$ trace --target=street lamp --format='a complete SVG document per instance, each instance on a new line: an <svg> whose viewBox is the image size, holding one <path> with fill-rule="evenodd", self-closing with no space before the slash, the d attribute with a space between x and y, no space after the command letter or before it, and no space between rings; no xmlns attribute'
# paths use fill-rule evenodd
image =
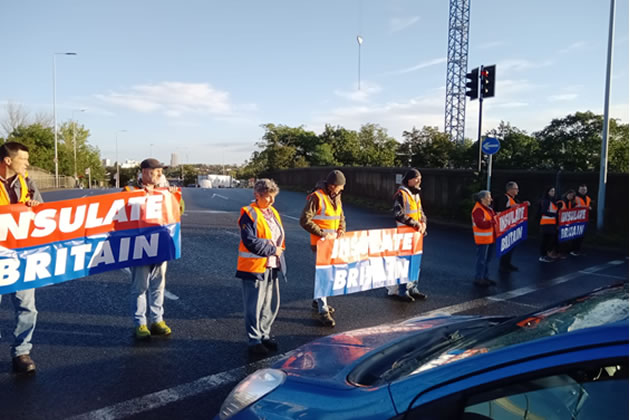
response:
<svg viewBox="0 0 630 420"><path fill-rule="evenodd" d="M59 188L58 160L58 143L57 130L56 107L56 55L72 55L74 56L78 54L74 52L63 52L61 53L53 53L53 107L54 129L54 152L55 174L55 184L56 188Z"/></svg>
<svg viewBox="0 0 630 420"><path fill-rule="evenodd" d="M124 129L122 130L118 130L116 133L116 140L115 144L116 148L115 152L116 154L116 188L119 189L120 187L120 179L119 181L120 175L119 167L118 154L118 134L123 132L127 132L128 131Z"/></svg>
<svg viewBox="0 0 630 420"><path fill-rule="evenodd" d="M73 137L74 159L74 174L75 184L76 184L78 180L77 175L77 154L76 133L77 123L74 119L74 113L77 112L84 112L87 110L85 109L78 109L72 111L73 129Z"/></svg>
<svg viewBox="0 0 630 420"><path fill-rule="evenodd" d="M360 74L361 66L361 46L363 42L363 38L359 35L357 35L358 49L358 90L360 90L361 86L361 79Z"/></svg>

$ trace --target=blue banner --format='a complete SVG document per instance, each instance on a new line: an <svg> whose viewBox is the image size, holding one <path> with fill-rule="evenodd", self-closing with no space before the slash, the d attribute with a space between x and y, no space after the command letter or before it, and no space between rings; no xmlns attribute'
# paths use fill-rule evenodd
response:
<svg viewBox="0 0 630 420"><path fill-rule="evenodd" d="M587 223L585 222L580 222L578 223L570 224L559 227L558 234L558 241L563 242L575 239L579 237L583 237L584 235Z"/></svg>
<svg viewBox="0 0 630 420"><path fill-rule="evenodd" d="M527 239L527 219L519 224L505 232L501 236L496 238L496 255L499 257L507 253L515 247L519 243Z"/></svg>

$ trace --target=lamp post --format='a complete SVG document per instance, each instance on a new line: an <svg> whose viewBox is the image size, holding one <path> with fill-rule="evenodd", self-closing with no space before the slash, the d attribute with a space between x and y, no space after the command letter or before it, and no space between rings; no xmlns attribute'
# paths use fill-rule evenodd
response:
<svg viewBox="0 0 630 420"><path fill-rule="evenodd" d="M56 107L56 55L78 55L74 52L62 52L60 53L53 53L53 107L54 129L54 152L55 174L55 184L56 188L59 188L58 159L58 143L57 130Z"/></svg>
<svg viewBox="0 0 630 420"><path fill-rule="evenodd" d="M87 110L85 109L78 109L72 111L73 129L73 137L74 159L74 174L75 184L76 184L78 180L77 175L77 154L76 133L77 123L74 119L74 113L77 112L84 112Z"/></svg>
<svg viewBox="0 0 630 420"><path fill-rule="evenodd" d="M362 89L361 88L361 71L360 73L361 67L361 46L363 42L363 38L359 35L357 35L358 49L358 90Z"/></svg>
<svg viewBox="0 0 630 420"><path fill-rule="evenodd" d="M124 129L122 130L118 130L116 133L116 140L115 144L116 148L115 154L116 153L115 157L116 159L116 188L119 189L120 187L120 173L119 169L118 152L118 134L123 132L127 132L128 131Z"/></svg>

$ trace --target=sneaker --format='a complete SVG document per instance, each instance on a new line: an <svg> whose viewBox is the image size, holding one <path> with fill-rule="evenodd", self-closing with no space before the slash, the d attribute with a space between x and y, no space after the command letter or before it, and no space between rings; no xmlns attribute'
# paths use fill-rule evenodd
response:
<svg viewBox="0 0 630 420"><path fill-rule="evenodd" d="M537 260L540 262L550 263L554 261L553 259L547 256L542 256Z"/></svg>
<svg viewBox="0 0 630 420"><path fill-rule="evenodd" d="M322 325L328 327L334 327L336 324L330 313L330 312L319 313L319 320Z"/></svg>
<svg viewBox="0 0 630 420"><path fill-rule="evenodd" d="M23 355L17 356L12 359L13 371L16 373L34 373L36 369L35 363L31 358L29 354L25 354Z"/></svg>
<svg viewBox="0 0 630 420"><path fill-rule="evenodd" d="M269 349L262 343L257 343L257 344L250 346L248 346L248 351L249 355L254 356L265 356L269 354Z"/></svg>
<svg viewBox="0 0 630 420"><path fill-rule="evenodd" d="M276 352L278 349L278 344L275 340L269 339L264 339L263 338L262 343L268 350L272 352Z"/></svg>
<svg viewBox="0 0 630 420"><path fill-rule="evenodd" d="M428 296L417 289L413 288L415 289L408 290L410 291L408 293L414 298L419 300L423 300L427 299Z"/></svg>
<svg viewBox="0 0 630 420"><path fill-rule="evenodd" d="M571 251L569 254L574 257L580 256L583 255L579 252L575 251Z"/></svg>
<svg viewBox="0 0 630 420"><path fill-rule="evenodd" d="M171 334L171 328L170 328L166 325L165 321L159 321L161 322L153 323L151 326L150 330L151 334L159 336L166 336Z"/></svg>
<svg viewBox="0 0 630 420"><path fill-rule="evenodd" d="M150 338L151 334L150 330L148 329L146 325L143 324L135 328L135 335L136 339L146 339Z"/></svg>
<svg viewBox="0 0 630 420"><path fill-rule="evenodd" d="M318 302L315 300L313 300L312 303L312 308L316 310L318 310ZM329 305L328 304L328 309L331 314L335 312L335 308Z"/></svg>

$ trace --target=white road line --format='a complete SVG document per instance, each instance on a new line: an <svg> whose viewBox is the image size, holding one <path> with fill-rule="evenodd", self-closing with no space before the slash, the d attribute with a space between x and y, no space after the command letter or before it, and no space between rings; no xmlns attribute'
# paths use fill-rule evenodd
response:
<svg viewBox="0 0 630 420"><path fill-rule="evenodd" d="M230 370L203 377L194 381L128 400L106 407L71 417L67 420L112 420L124 418L162 407L171 403L225 386L227 384L238 381L257 369L269 366L281 358L285 357L287 353L276 356ZM445 307L420 314L420 316L427 316L441 314L451 314L472 309L492 303L504 301L566 282L577 277L592 274L618 264L618 260L610 262L558 277L546 282L544 288L525 287L491 296L489 296L458 304ZM225 233L237 234L229 231ZM533 306L528 304L522 304L526 306Z"/></svg>
<svg viewBox="0 0 630 420"><path fill-rule="evenodd" d="M276 361L285 356L285 354L281 354L261 361L227 371L203 377L191 382L187 383L128 400L123 402L68 418L67 420L111 420L124 418L162 407L173 402L203 393L211 391L228 383L239 381L249 373L274 363Z"/></svg>
<svg viewBox="0 0 630 420"><path fill-rule="evenodd" d="M232 231L226 230L222 230L221 232L226 234L232 236L240 238L241 237L240 233Z"/></svg>
<svg viewBox="0 0 630 420"><path fill-rule="evenodd" d="M287 214L282 214L282 217L288 218L294 220L299 221L300 219L300 218L292 216L286 215Z"/></svg>
<svg viewBox="0 0 630 420"><path fill-rule="evenodd" d="M216 197L214 196L221 198L225 200L229 200L227 199L229 198L222 195L214 193L213 193L211 197L212 198Z"/></svg>
<svg viewBox="0 0 630 420"><path fill-rule="evenodd" d="M625 277L612 275L600 273L586 273L584 274L596 275L594 276L609 278L619 280L623 280L627 279Z"/></svg>
<svg viewBox="0 0 630 420"><path fill-rule="evenodd" d="M185 212L185 214L194 213L204 214L223 213L235 213L230 211L212 210L190 210L186 209Z"/></svg>
<svg viewBox="0 0 630 420"><path fill-rule="evenodd" d="M172 293L165 289L164 293L165 297L171 300L179 300L179 297L176 295Z"/></svg>

